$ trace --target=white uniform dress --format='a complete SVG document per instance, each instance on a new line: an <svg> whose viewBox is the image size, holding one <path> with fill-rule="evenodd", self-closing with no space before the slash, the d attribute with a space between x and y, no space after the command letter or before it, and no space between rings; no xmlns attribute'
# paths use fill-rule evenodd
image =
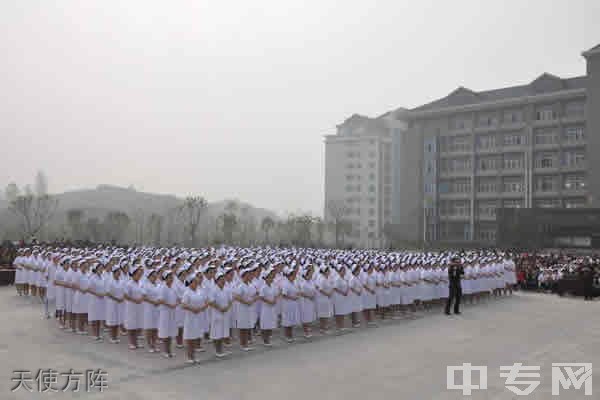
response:
<svg viewBox="0 0 600 400"><path fill-rule="evenodd" d="M215 340L229 337L231 325L230 309L224 313L219 310L213 308L211 313L210 328L210 338ZM210 292L210 301L222 308L225 308L232 300L232 295L230 290L224 286L222 290L221 288L217 286Z"/></svg>
<svg viewBox="0 0 600 400"><path fill-rule="evenodd" d="M278 316L277 312L278 310L277 302L273 305L262 302L260 310L260 318L259 322L261 330L271 330L277 328ZM276 300L279 292L277 288L273 284L271 285L266 284L261 287L259 294L262 297L272 302Z"/></svg>
<svg viewBox="0 0 600 400"><path fill-rule="evenodd" d="M350 307L350 311L357 313L362 311L362 294L363 288L359 276L355 276L353 275L350 279L349 283L350 291L349 295ZM358 292L359 294L355 293Z"/></svg>
<svg viewBox="0 0 600 400"><path fill-rule="evenodd" d="M131 330L142 329L143 325L143 303L139 304L129 300L125 300L126 308L124 322L125 329ZM137 282L132 279L126 284L125 291L127 296L137 301L141 301L143 297L144 292L140 282Z"/></svg>
<svg viewBox="0 0 600 400"><path fill-rule="evenodd" d="M160 313L159 308L160 306L152 304L146 301L142 302L143 308L143 317L142 328L147 330L150 329L158 329L159 319ZM160 299L160 286L149 281L146 281L143 285L144 296L153 301L157 303Z"/></svg>
<svg viewBox="0 0 600 400"><path fill-rule="evenodd" d="M363 309L368 310L375 309L377 304L376 297L376 278L373 273L363 272L360 276L360 281L363 286L362 297L361 295L362 305ZM366 290L364 287L368 288L370 290Z"/></svg>
<svg viewBox="0 0 600 400"><path fill-rule="evenodd" d="M316 320L316 306L315 297L317 292L316 288L315 283L312 279L310 280L303 279L300 283L300 290L303 295L309 296L314 299L310 299L302 296L300 300L301 322L307 324L312 322Z"/></svg>
<svg viewBox="0 0 600 400"><path fill-rule="evenodd" d="M73 305L73 313L82 314L86 314L88 311L88 305L89 293L84 293L89 287L89 275L82 273L78 273L78 280L77 284L80 289L75 291Z"/></svg>
<svg viewBox="0 0 600 400"><path fill-rule="evenodd" d="M208 331L208 323L206 311L203 311L196 314L191 311L184 309L184 323L183 340L192 340L200 338ZM194 308L200 308L205 306L209 300L206 292L201 289L193 290L188 288L185 292L182 299L182 304L184 304Z"/></svg>
<svg viewBox="0 0 600 400"><path fill-rule="evenodd" d="M55 307L57 311L65 311L65 290L64 286L58 286L57 284L55 292ZM54 280L60 282L65 282L65 271L63 267L59 267L56 272Z"/></svg>
<svg viewBox="0 0 600 400"><path fill-rule="evenodd" d="M334 314L339 316L340 315L346 315L350 313L352 309L351 304L350 294L345 296L339 293L338 290L344 292L344 293L349 291L349 284L348 280L340 275L339 274L334 283L336 291L335 291L333 296L334 304Z"/></svg>
<svg viewBox="0 0 600 400"><path fill-rule="evenodd" d="M105 316L106 325L111 327L119 325L123 322L123 316L121 304L109 297L107 297L105 306L106 310L106 318ZM109 283L106 292L118 299L121 300L123 299L125 289L123 285L123 281L121 279L117 280L113 278L108 281Z"/></svg>
<svg viewBox="0 0 600 400"><path fill-rule="evenodd" d="M236 308L237 308L235 317L236 321L236 327L239 329L250 329L254 328L256 320L255 314L256 310L254 303L247 305L236 301ZM253 302L257 294L255 286L241 281L234 291L234 294L246 302Z"/></svg>
<svg viewBox="0 0 600 400"><path fill-rule="evenodd" d="M332 297L328 297L319 291L317 293L316 302L317 314L318 318L329 318L333 316L333 302ZM322 274L317 278L316 285L317 289L330 294L333 289L333 284L331 279Z"/></svg>
<svg viewBox="0 0 600 400"><path fill-rule="evenodd" d="M89 290L101 296L100 298L94 294L90 293L88 301L88 321L91 322L104 320L106 314L104 305L105 301L104 294L105 294L104 281L100 276L96 274L91 274L89 281Z"/></svg>
<svg viewBox="0 0 600 400"><path fill-rule="evenodd" d="M159 309L158 338L163 338L176 337L178 328L176 318L176 311L174 308L160 304ZM173 288L169 288L166 284L160 285L160 300L171 306L177 306L177 296Z"/></svg>
<svg viewBox="0 0 600 400"><path fill-rule="evenodd" d="M283 327L292 327L300 324L300 301L287 299L282 297L281 302L282 324ZM287 278L282 281L281 286L282 295L294 297L298 297L300 293L299 289L295 283L291 282Z"/></svg>

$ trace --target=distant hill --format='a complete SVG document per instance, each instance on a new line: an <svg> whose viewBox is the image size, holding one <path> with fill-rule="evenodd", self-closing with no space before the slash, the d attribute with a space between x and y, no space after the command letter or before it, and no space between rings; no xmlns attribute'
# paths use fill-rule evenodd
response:
<svg viewBox="0 0 600 400"><path fill-rule="evenodd" d="M184 199L176 196L141 192L132 189L109 185L101 185L94 189L84 189L55 194L59 202L57 211L52 221L52 225L65 225L67 211L74 209L84 210L85 219L94 217L102 220L106 214L112 211L121 211L127 213L132 219L136 212L143 214L145 219L154 213L165 217L169 212L182 204ZM230 201L236 201L238 215L244 214L247 218L252 218L259 224L266 215L278 220L277 214L269 210L255 207L237 200L226 200L222 201L209 203L202 222L206 223L222 214ZM0 238L7 235L7 226L15 226L17 221L12 213L7 209L8 205L4 199L0 199Z"/></svg>

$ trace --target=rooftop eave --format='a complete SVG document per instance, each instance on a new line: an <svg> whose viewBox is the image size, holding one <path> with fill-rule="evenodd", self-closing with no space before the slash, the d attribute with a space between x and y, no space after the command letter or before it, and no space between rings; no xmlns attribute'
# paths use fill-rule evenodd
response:
<svg viewBox="0 0 600 400"><path fill-rule="evenodd" d="M505 107L520 104L529 104L542 101L545 101L567 97L578 97L585 96L586 91L583 87L579 89L574 89L564 90L548 93L533 95L517 97L493 101L483 102L458 106L454 106L421 111L409 111L406 116L408 120L412 120L425 117L450 114L461 112L469 112L501 107Z"/></svg>
<svg viewBox="0 0 600 400"><path fill-rule="evenodd" d="M600 53L600 48L593 48L593 49L583 52L582 55L583 57L588 58L591 56L599 55Z"/></svg>

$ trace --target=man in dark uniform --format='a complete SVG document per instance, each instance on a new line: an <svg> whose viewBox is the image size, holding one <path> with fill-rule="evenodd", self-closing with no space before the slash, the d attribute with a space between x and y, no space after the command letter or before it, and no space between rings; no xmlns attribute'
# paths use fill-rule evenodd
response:
<svg viewBox="0 0 600 400"><path fill-rule="evenodd" d="M446 315L450 315L450 308L453 301L454 301L454 314L460 314L459 306L462 294L461 281L462 277L464 274L464 269L459 257L454 257L448 269L449 285L449 294L446 305L445 312Z"/></svg>

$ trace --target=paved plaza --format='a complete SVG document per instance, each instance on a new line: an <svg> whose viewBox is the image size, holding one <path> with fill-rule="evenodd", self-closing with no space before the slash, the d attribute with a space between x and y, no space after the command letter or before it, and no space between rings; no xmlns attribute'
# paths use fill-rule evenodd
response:
<svg viewBox="0 0 600 400"><path fill-rule="evenodd" d="M541 366L541 385L527 398L540 399L559 398L569 399L598 398L600 390L600 301L584 302L579 299L558 297L553 295L524 293L465 308L462 315L448 317L437 311L409 320L390 321L377 328L362 328L340 336L315 337L310 343L300 338L295 344L283 344L278 338L273 349L264 349L259 344L254 352L242 353L236 348L228 359L216 360L209 345L200 365L186 366L182 350L178 350L176 358L168 360L140 349L135 353L128 351L124 340L118 345L92 343L90 338L60 331L54 321L41 319L41 306L28 298L16 296L14 288L0 288L0 312L5 321L0 326L0 399L36 398L44 395L24 391L11 392L15 370L31 371L34 375L40 369L50 369L60 372L104 369L108 375L108 387L104 393L57 393L49 396L56 398L150 399L237 399L289 400L313 398L324 399L463 399L463 392L446 390L446 366L466 363L488 366L488 390L473 390L472 399L511 399L517 397L505 387L505 378L500 378L500 366L522 363ZM552 362L591 362L597 364L593 376L597 386L592 397L582 395L584 390L564 389L560 396L551 396Z"/></svg>

